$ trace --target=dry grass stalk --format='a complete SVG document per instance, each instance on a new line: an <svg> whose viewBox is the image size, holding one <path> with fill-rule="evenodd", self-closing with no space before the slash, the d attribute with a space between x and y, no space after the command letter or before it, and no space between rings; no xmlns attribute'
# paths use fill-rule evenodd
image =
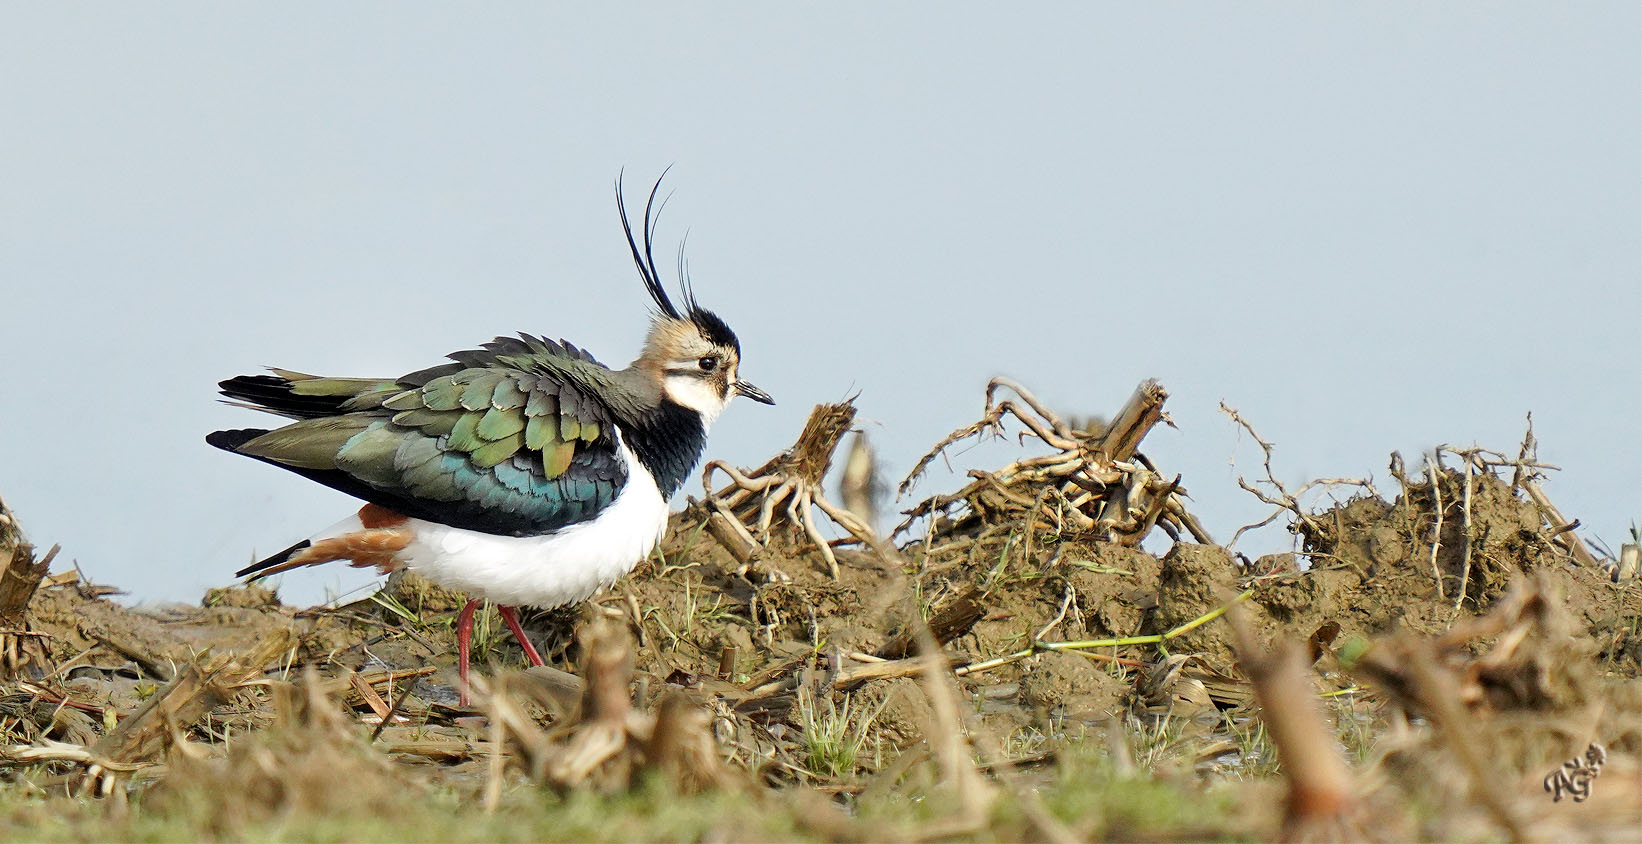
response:
<svg viewBox="0 0 1642 844"><path fill-rule="evenodd" d="M1201 542L1213 542L1200 523L1186 511L1179 477L1165 480L1137 449L1142 439L1158 422L1170 423L1162 408L1168 393L1155 381L1142 382L1111 423L1090 425L1088 430L1075 428L1044 406L1031 392L1007 378L994 378L987 386L984 414L979 421L951 433L920 460L899 487L899 494L906 494L936 457L960 441L985 435L1002 436L1005 417L1012 417L1026 428L1020 437L1031 435L1056 451L1046 455L1022 459L996 472L970 470L971 482L955 493L930 497L905 512L906 518L891 534L903 535L919 518L931 519L927 539L967 537L993 525L1023 523L1036 529L1075 534L1131 545L1138 544L1155 525L1177 539L1184 530ZM1008 389L1016 399L996 399L997 392Z"/></svg>
<svg viewBox="0 0 1642 844"><path fill-rule="evenodd" d="M35 744L0 747L0 760L17 764L35 764L45 762L69 762L113 772L134 772L148 766L148 763L138 763L120 762L100 756L93 751L81 745L41 738Z"/></svg>
<svg viewBox="0 0 1642 844"><path fill-rule="evenodd" d="M858 429L852 438L840 479L840 497L844 506L870 528L876 529L877 516L884 488L878 475L876 455L868 442L866 432Z"/></svg>
<svg viewBox="0 0 1642 844"><path fill-rule="evenodd" d="M1512 467L1512 489L1522 488L1540 512L1542 517L1554 532L1553 539L1584 565L1600 565L1587 548L1565 528L1578 525L1577 521L1569 522L1554 505L1539 484L1545 477L1544 472L1559 468L1538 462L1537 451L1537 439L1533 433L1532 414L1526 416L1525 434L1516 459L1511 460L1500 454L1480 449L1474 450L1486 466Z"/></svg>
<svg viewBox="0 0 1642 844"><path fill-rule="evenodd" d="M920 654L917 658L922 676L922 685L929 703L933 722L925 727L924 734L945 781L953 787L960 810L960 814L947 822L934 824L922 831L924 839L945 838L972 832L983 827L996 793L977 768L962 724L960 699L946 659L926 627L919 636Z"/></svg>
<svg viewBox="0 0 1642 844"><path fill-rule="evenodd" d="M713 500L705 504L711 511L707 514L706 529L742 566L749 566L755 563L762 557L763 547L726 506L721 501Z"/></svg>
<svg viewBox="0 0 1642 844"><path fill-rule="evenodd" d="M1430 488L1434 503L1434 524L1432 534L1430 562L1439 600L1445 600L1443 581L1439 564L1439 557L1441 546L1441 538L1445 508L1442 501L1440 480L1437 473L1437 466L1440 462L1440 454L1433 457L1426 465ZM1400 461L1400 455L1393 453L1393 459ZM1403 481L1406 490L1407 483Z"/></svg>
<svg viewBox="0 0 1642 844"><path fill-rule="evenodd" d="M1623 543L1621 548L1616 565L1613 572L1613 579L1617 582L1626 582L1637 577L1642 564L1642 546L1637 543Z"/></svg>
<svg viewBox="0 0 1642 844"><path fill-rule="evenodd" d="M43 739L32 746L7 747L2 754L9 761L64 761L84 765L86 769L81 785L84 792L101 796L117 793L118 777L158 763L167 749L186 750L187 742L184 732L198 722L210 708L226 700L235 688L259 676L263 667L284 652L289 644L289 634L282 629L245 657L223 657L188 666L174 681L113 728L97 744L87 747Z"/></svg>
<svg viewBox="0 0 1642 844"><path fill-rule="evenodd" d="M1261 647L1241 611L1234 610L1228 617L1237 642L1238 663L1251 680L1260 707L1259 716L1277 750L1288 789L1284 827L1287 840L1314 840L1318 838L1361 838L1341 826L1354 805L1349 771L1337 748L1335 738L1320 712L1308 648L1297 641L1282 638L1268 651Z"/></svg>
<svg viewBox="0 0 1642 844"><path fill-rule="evenodd" d="M344 700L349 709L367 707L380 718L386 710L394 708L387 705L386 700L403 698L405 689L409 689L417 678L432 675L438 671L438 666L424 666L420 668L397 671L372 671L353 674L349 681L349 691Z"/></svg>
<svg viewBox="0 0 1642 844"><path fill-rule="evenodd" d="M837 691L847 692L873 681L919 676L924 674L926 658L919 656L900 659L881 661L854 661L842 662L835 671L829 672L826 685ZM943 662L949 673L952 667L949 660L943 657Z"/></svg>
<svg viewBox="0 0 1642 844"><path fill-rule="evenodd" d="M673 786L686 793L714 787L735 788L740 784L724 767L711 734L708 713L680 696L664 697L653 712L642 711L632 702L633 650L624 626L599 617L585 626L581 632L583 693L579 711L565 711L565 693L576 685L554 677L508 674L475 683L478 698L491 723L491 763L486 803L493 808L499 799L508 754L519 761L527 776L560 789L592 788L607 791L629 788L644 771L659 771ZM545 729L529 711L529 705L563 713L559 722Z"/></svg>
<svg viewBox="0 0 1642 844"><path fill-rule="evenodd" d="M1162 408L1169 394L1157 380L1147 380L1140 384L1130 399L1106 428L1099 441L1098 449L1114 461L1126 461L1137 453L1142 439L1159 421L1173 425Z"/></svg>
<svg viewBox="0 0 1642 844"><path fill-rule="evenodd" d="M1555 506L1536 480L1529 478L1521 481L1521 486L1538 509L1545 521L1554 531L1553 539L1581 563L1590 566L1599 566L1598 562L1581 541L1571 535L1571 527L1578 527L1578 521L1569 522Z"/></svg>
<svg viewBox="0 0 1642 844"><path fill-rule="evenodd" d="M386 811L415 786L386 756L368 748L342 699L350 682L344 678L321 679L310 665L296 682L256 681L267 687L274 712L273 722L267 729L236 737L223 756L174 748L168 775L144 798L144 811L158 814L179 810L189 813L188 834L201 839L242 840L259 836L292 818L314 817L335 818L345 814Z"/></svg>
<svg viewBox="0 0 1642 844"><path fill-rule="evenodd" d="M96 751L110 758L123 761L138 761L156 758L175 742L178 727L185 728L195 723L213 706L225 700L235 688L260 676L263 668L286 652L291 644L291 633L279 629L251 652L242 656L226 656L206 659L203 663L188 666L171 683L148 700L146 704L124 720L98 743Z"/></svg>
<svg viewBox="0 0 1642 844"><path fill-rule="evenodd" d="M811 508L816 508L860 542L871 544L875 538L872 528L849 510L826 499L821 485L841 439L853 422L856 411L852 398L838 404L816 405L794 445L756 470L745 474L721 461L709 461L703 472L705 518L709 532L741 562L750 565L775 535L798 543L800 535L818 549L835 580L839 575L837 560L830 543L820 530ZM723 489L712 490L713 473L721 472L731 481Z"/></svg>
<svg viewBox="0 0 1642 844"><path fill-rule="evenodd" d="M380 723L385 723L390 716L391 707L371 685L365 682L357 672L350 672L348 677L349 683L353 690L359 694L363 701L372 711Z"/></svg>

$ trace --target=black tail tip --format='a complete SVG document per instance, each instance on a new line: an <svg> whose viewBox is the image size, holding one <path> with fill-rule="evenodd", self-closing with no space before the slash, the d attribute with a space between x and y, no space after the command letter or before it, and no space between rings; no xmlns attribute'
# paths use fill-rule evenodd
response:
<svg viewBox="0 0 1642 844"><path fill-rule="evenodd" d="M231 429L212 432L205 437L207 444L229 452L237 452L240 446L249 441L268 432L267 429Z"/></svg>
<svg viewBox="0 0 1642 844"><path fill-rule="evenodd" d="M241 578L247 578L249 582L253 582L263 577L259 573L285 562L297 552L310 546L310 540L302 540L279 552L236 572L234 577Z"/></svg>

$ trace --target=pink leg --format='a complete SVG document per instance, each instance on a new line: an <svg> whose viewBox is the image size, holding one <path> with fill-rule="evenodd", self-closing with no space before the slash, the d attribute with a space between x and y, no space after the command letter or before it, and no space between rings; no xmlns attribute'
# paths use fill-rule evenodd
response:
<svg viewBox="0 0 1642 844"><path fill-rule="evenodd" d="M511 631L523 649L528 661L533 666L545 666L545 661L533 645L523 630L514 607L498 605L498 610Z"/></svg>
<svg viewBox="0 0 1642 844"><path fill-rule="evenodd" d="M456 629L459 654L458 668L460 681L459 702L461 706L467 706L468 702L470 667L470 644L475 612L481 602L478 598L468 602L459 613Z"/></svg>

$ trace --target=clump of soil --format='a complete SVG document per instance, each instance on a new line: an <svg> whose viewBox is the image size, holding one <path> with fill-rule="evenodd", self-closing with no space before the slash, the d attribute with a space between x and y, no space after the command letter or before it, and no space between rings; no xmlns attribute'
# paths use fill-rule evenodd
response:
<svg viewBox="0 0 1642 844"><path fill-rule="evenodd" d="M1065 577L1082 612L1082 636L1089 638L1133 636L1141 632L1147 612L1156 608L1158 599L1156 586L1162 567L1158 558L1135 547L1106 543L1062 546L1061 560L1066 572Z"/></svg>
<svg viewBox="0 0 1642 844"><path fill-rule="evenodd" d="M1156 606L1149 632L1161 633L1183 625L1227 603L1236 596L1239 571L1229 553L1220 547L1178 543L1163 557L1157 591ZM1171 650L1196 654L1221 670L1230 670L1236 660L1229 633L1223 626L1205 625L1187 633L1171 644Z"/></svg>
<svg viewBox="0 0 1642 844"><path fill-rule="evenodd" d="M897 748L905 748L913 745L923 738L927 725L931 724L933 716L928 698L917 682L910 678L898 678L868 686L856 694L856 705L865 712L877 712L873 727L877 734Z"/></svg>
<svg viewBox="0 0 1642 844"><path fill-rule="evenodd" d="M1102 721L1121 716L1130 690L1130 683L1107 668L1077 653L1048 653L1038 658L1038 662L1031 667L1020 685L1020 697L1024 704L1043 711L1058 710L1059 715L1081 721Z"/></svg>
<svg viewBox="0 0 1642 844"><path fill-rule="evenodd" d="M1320 592L1293 603L1298 610L1313 606L1337 618L1348 633L1382 633L1399 626L1430 633L1441 632L1459 618L1488 611L1518 577L1529 575L1547 578L1578 618L1578 628L1598 644L1595 657L1633 677L1641 667L1635 622L1642 613L1642 593L1633 585L1614 584L1604 570L1581 564L1550 537L1534 504L1502 478L1486 472L1470 475L1451 470L1438 473L1435 488L1430 480L1407 484L1404 494L1391 503L1376 497L1359 497L1294 525L1315 571L1337 570ZM1465 487L1471 486L1469 523L1464 512ZM1439 533L1437 501L1442 503Z"/></svg>

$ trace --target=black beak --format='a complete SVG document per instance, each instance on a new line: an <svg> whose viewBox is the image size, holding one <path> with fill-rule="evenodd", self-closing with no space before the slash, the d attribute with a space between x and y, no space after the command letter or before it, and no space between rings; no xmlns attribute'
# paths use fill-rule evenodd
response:
<svg viewBox="0 0 1642 844"><path fill-rule="evenodd" d="M774 401L767 393L746 381L737 380L732 386L735 392L754 401L768 405L774 405Z"/></svg>

